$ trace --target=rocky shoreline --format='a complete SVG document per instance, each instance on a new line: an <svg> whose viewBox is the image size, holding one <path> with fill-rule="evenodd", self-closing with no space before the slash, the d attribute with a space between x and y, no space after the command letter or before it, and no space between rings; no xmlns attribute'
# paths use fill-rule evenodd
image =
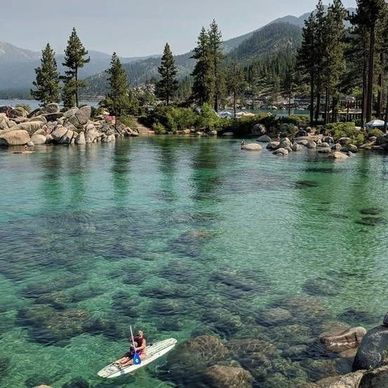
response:
<svg viewBox="0 0 388 388"><path fill-rule="evenodd" d="M121 124L116 125L108 114L98 116L92 119L92 107L86 106L79 108L72 108L64 112L61 112L58 104L50 104L43 108L37 109L30 113L20 107L14 108L4 107L0 108L0 145L5 146L24 146L33 147L34 145L51 144L74 144L81 145L95 143L99 142L106 143L114 142L117 137L132 136L139 136L139 132Z"/></svg>

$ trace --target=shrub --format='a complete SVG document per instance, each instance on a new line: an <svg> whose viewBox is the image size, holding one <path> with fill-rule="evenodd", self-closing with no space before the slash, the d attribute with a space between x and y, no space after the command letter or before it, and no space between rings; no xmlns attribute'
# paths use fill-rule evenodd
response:
<svg viewBox="0 0 388 388"><path fill-rule="evenodd" d="M119 122L123 124L127 127L131 128L135 128L136 126L136 119L132 116L122 116L119 118Z"/></svg>
<svg viewBox="0 0 388 388"><path fill-rule="evenodd" d="M226 122L218 116L218 115L210 105L205 103L201 108L196 124L198 128L201 128L211 130L220 130Z"/></svg>
<svg viewBox="0 0 388 388"><path fill-rule="evenodd" d="M166 113L166 127L170 130L174 132L185 129L195 126L197 119L197 115L192 109L188 108L170 108Z"/></svg>
<svg viewBox="0 0 388 388"><path fill-rule="evenodd" d="M336 141L342 137L347 137L351 138L353 143L360 144L364 142L365 138L365 134L358 129L357 130L354 122L342 122L340 123L334 123L326 124L324 128L326 132L330 132L334 139Z"/></svg>
<svg viewBox="0 0 388 388"><path fill-rule="evenodd" d="M377 137L384 136L384 132L377 128L373 128L368 130L368 136L375 136Z"/></svg>
<svg viewBox="0 0 388 388"><path fill-rule="evenodd" d="M166 132L166 128L159 122L158 122L153 125L153 130L154 130L156 134L165 134Z"/></svg>
<svg viewBox="0 0 388 388"><path fill-rule="evenodd" d="M305 115L291 115L289 116L282 117L278 120L281 122L287 124L292 124L296 126L308 126L309 122L309 117Z"/></svg>

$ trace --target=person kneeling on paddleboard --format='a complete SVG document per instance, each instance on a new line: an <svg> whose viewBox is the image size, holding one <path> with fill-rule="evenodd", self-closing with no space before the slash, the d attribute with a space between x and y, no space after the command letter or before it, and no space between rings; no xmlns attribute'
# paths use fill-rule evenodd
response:
<svg viewBox="0 0 388 388"><path fill-rule="evenodd" d="M121 367L125 367L133 364L133 359L136 353L140 359L141 360L142 360L145 354L146 348L146 339L145 339L143 331L138 331L137 335L134 338L134 344L130 346L130 348L128 352L123 355L123 357L116 362L116 365ZM132 338L130 340L132 343Z"/></svg>

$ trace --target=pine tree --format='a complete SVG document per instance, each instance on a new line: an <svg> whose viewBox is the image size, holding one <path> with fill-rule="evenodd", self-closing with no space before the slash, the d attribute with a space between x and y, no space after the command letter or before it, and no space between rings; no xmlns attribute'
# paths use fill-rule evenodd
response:
<svg viewBox="0 0 388 388"><path fill-rule="evenodd" d="M367 68L367 78L364 86L365 104L364 108L365 112L364 114L366 122L370 121L372 117L372 111L373 93L375 77L375 65L376 37L377 23L380 18L384 8L384 0L358 0L357 3L358 6L356 15L353 19L353 22L358 25L358 29L366 31L368 35L367 48L366 54L367 54L366 60Z"/></svg>
<svg viewBox="0 0 388 388"><path fill-rule="evenodd" d="M234 62L227 70L226 75L226 84L228 93L232 95L233 101L233 106L234 118L236 118L236 108L237 100L240 96L245 86L245 80L244 73L241 67Z"/></svg>
<svg viewBox="0 0 388 388"><path fill-rule="evenodd" d="M291 99L292 99L295 87L295 80L294 67L290 65L287 68L285 76L283 80L283 84L282 85L284 92L285 95L288 100L288 113L289 117L291 114Z"/></svg>
<svg viewBox="0 0 388 388"><path fill-rule="evenodd" d="M335 110L338 100L338 86L345 69L345 61L344 57L345 43L344 44L345 31L344 20L346 15L346 11L343 6L340 0L334 0L333 4L329 6L324 25L324 47L322 65L323 63L322 76L322 82L325 89L325 95L326 99L325 106L325 112L324 117L325 123L328 122L328 118L330 95L332 98L332 119L335 120Z"/></svg>
<svg viewBox="0 0 388 388"><path fill-rule="evenodd" d="M63 77L64 83L64 90L63 99L65 107L71 107L75 105L78 106L79 102L79 89L85 86L85 82L78 79L78 72L80 68L84 67L85 64L90 62L90 57L86 58L84 57L88 55L88 51L84 47L78 36L75 28L74 27L68 41L68 43L65 52L65 56L63 66L69 69L65 71L66 75Z"/></svg>
<svg viewBox="0 0 388 388"><path fill-rule="evenodd" d="M36 79L33 83L36 89L31 91L31 95L37 100L41 102L40 106L44 106L50 103L56 103L60 101L60 96L59 73L57 69L57 65L55 57L55 53L48 43L43 51L42 49L41 66L35 69Z"/></svg>
<svg viewBox="0 0 388 388"><path fill-rule="evenodd" d="M213 20L211 24L208 32L209 42L209 49L211 73L211 77L213 78L214 88L214 108L216 112L218 111L221 99L225 89L225 79L224 74L222 68L222 63L224 58L223 51L223 47L222 34L215 20Z"/></svg>
<svg viewBox="0 0 388 388"><path fill-rule="evenodd" d="M315 56L316 48L316 38L317 20L314 11L305 22L303 30L303 35L301 47L298 51L298 55L297 59L298 67L303 75L304 75L310 86L310 125L313 125L314 117L314 106L315 90L316 68Z"/></svg>
<svg viewBox="0 0 388 388"><path fill-rule="evenodd" d="M106 72L108 75L109 91L105 99L101 104L108 109L110 113L118 117L119 117L129 112L131 108L131 100L129 95L129 91L126 73L122 66L121 62L116 53L113 53L111 61L111 66Z"/></svg>
<svg viewBox="0 0 388 388"><path fill-rule="evenodd" d="M165 101L168 106L176 94L178 87L178 82L176 78L177 74L177 70L172 52L168 43L166 43L161 61L161 66L157 69L161 77L160 81L156 85L156 94L161 100Z"/></svg>
<svg viewBox="0 0 388 388"><path fill-rule="evenodd" d="M214 90L214 79L212 76L212 69L210 57L209 42L209 36L204 27L203 26L197 41L197 46L194 50L192 58L196 60L196 64L192 73L193 79L192 97L199 105L203 105L205 103L209 103L213 100Z"/></svg>

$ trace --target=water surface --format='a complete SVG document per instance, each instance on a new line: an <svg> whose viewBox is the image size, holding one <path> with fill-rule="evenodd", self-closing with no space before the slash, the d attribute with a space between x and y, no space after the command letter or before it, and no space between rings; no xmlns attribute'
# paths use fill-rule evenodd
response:
<svg viewBox="0 0 388 388"><path fill-rule="evenodd" d="M260 153L241 152L237 140L170 138L129 139L112 144L83 147L43 147L28 155L13 154L12 150L0 149L0 354L1 386L20 387L49 384L55 387L69 386L116 387L163 387L181 383L166 373L165 359L129 377L107 383L96 376L96 372L126 349L130 324L145 331L150 341L172 337L182 341L199 334L214 333L227 342L237 338L263 338L276 346L276 361L263 375L260 365L251 369L260 387L288 386L284 381L311 381L348 368L329 357L330 365L326 371L319 362L328 362L321 350L314 348L315 340L327 322L337 321L370 327L380 322L388 307L387 211L388 159L381 155L360 154L343 163L325 161L312 153L293 154L286 158L279 158L264 150ZM293 318L275 324L263 318L268 310L279 307L290 312ZM183 381L201 384L197 377L184 376ZM250 362L237 360L249 369Z"/></svg>

